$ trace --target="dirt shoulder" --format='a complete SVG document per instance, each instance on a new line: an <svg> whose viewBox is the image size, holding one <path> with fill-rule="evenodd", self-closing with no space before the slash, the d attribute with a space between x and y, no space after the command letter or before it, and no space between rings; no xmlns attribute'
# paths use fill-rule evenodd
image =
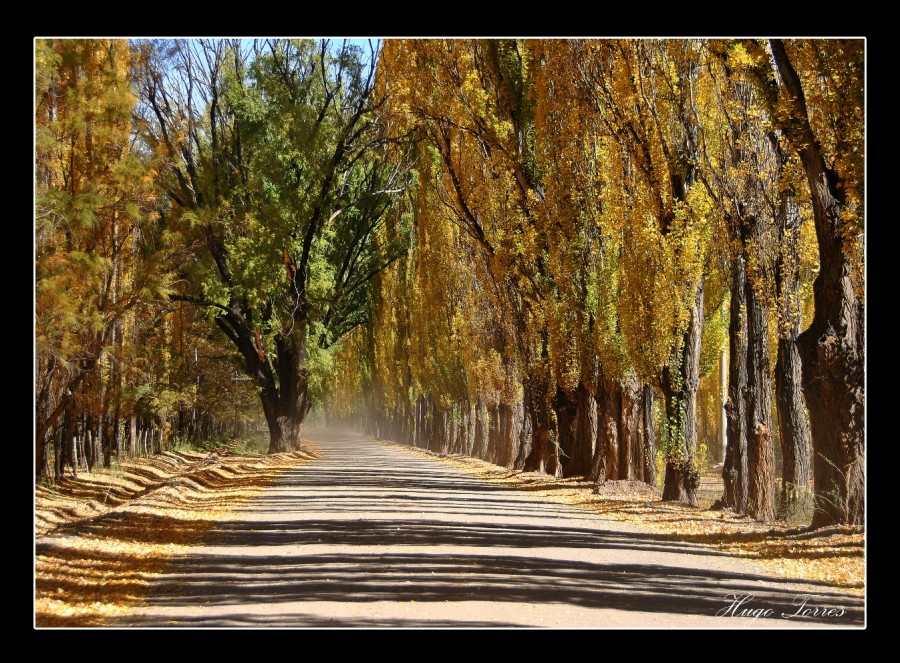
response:
<svg viewBox="0 0 900 663"><path fill-rule="evenodd" d="M185 553L189 545L217 521L257 495L283 471L309 462L318 457L312 445L304 451L268 456L171 452L131 462L113 470L102 470L65 479L54 487L37 486L35 500L35 622L37 626L102 626L107 618L122 616L140 602L152 578L160 574L169 559Z"/></svg>
<svg viewBox="0 0 900 663"><path fill-rule="evenodd" d="M603 485L598 494L593 483L575 478L557 479L540 473L509 470L478 459L459 455L442 455L422 449L381 441L419 455L439 459L480 479L541 495L552 501L576 506L613 520L633 523L680 541L708 545L755 562L765 574L792 580L827 582L852 594L863 595L865 583L865 537L862 528L833 527L809 531L783 524L767 525L736 515L729 510L714 510L692 507L685 504L661 501L657 491L641 482L613 481Z"/></svg>

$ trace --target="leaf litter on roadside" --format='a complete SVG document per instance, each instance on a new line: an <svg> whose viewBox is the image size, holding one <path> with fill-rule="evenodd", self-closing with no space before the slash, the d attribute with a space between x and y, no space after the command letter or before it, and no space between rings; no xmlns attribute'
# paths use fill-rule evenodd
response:
<svg viewBox="0 0 900 663"><path fill-rule="evenodd" d="M285 469L304 464L318 456L310 444L305 451L264 456L224 454L211 464L206 454L173 452L131 462L114 471L99 471L63 481L55 487L37 486L35 506L36 552L35 571L35 622L38 627L67 626L100 626L125 615L142 599L153 577L159 575L168 559L185 553L196 538L238 506L257 495Z"/></svg>
<svg viewBox="0 0 900 663"><path fill-rule="evenodd" d="M772 575L792 580L826 582L852 594L863 595L865 583L865 556L864 529L856 527L832 527L811 531L782 524L766 525L728 511L704 509L677 502L663 502L655 489L638 482L609 482L617 485L597 492L594 482L576 478L557 479L544 474L511 470L468 456L440 454L382 440L381 442L427 457L439 459L481 479L536 493L556 502L577 506L615 520L641 525L675 540L713 546L735 555L751 559Z"/></svg>

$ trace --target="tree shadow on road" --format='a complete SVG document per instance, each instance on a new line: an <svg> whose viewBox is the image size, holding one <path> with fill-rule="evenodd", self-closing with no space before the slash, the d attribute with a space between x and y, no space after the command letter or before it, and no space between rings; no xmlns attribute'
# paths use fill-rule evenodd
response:
<svg viewBox="0 0 900 663"><path fill-rule="evenodd" d="M842 607L843 615L826 620L809 615L783 621L787 624L862 625L865 600L826 582L798 584L760 575L722 571L710 561L727 554L710 547L599 520L596 516L438 467L430 460L349 445L329 452L329 463L313 463L285 472L263 498L241 508L206 533L188 555L169 560L162 574L153 578L140 616L119 618L113 625L255 627L266 626L455 627L510 626L535 621L517 614L521 604L611 610L657 616L664 625L668 615L712 617L729 605L731 595L752 595L748 608L772 608L775 618L795 612L798 592L810 593L809 606ZM161 509L155 513L115 512L81 525L78 533L88 539L101 540L113 533L137 545L164 543L187 534L191 525L178 512ZM67 564L73 575L60 574L46 580L45 592L77 593L83 582L74 573L83 561L80 556ZM463 612L460 622L448 617L442 606L471 602L500 604L492 618ZM381 616L374 603L420 604L407 615ZM359 620L346 617L351 604L372 605L371 614ZM49 543L40 542L38 555L84 555L58 551ZM323 615L317 602L347 607ZM740 626L751 619L723 618L722 626ZM351 455L368 451L365 467ZM115 564L113 557L94 563Z"/></svg>

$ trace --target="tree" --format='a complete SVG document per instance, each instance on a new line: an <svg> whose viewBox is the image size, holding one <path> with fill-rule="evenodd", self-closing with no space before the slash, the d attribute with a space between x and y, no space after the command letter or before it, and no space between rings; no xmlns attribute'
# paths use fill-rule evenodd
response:
<svg viewBox="0 0 900 663"><path fill-rule="evenodd" d="M609 251L621 251L620 271L622 286L619 308L621 334L629 358L641 380L655 383L663 394L667 422L660 432L660 443L667 459L664 498L696 503L698 482L696 396L699 385L699 362L704 315L703 282L709 233L708 205L703 190L695 184L696 163L693 118L689 115L691 94L701 70L697 63L698 44L691 42L639 42L623 40L578 43L577 97L600 129L596 150L605 150L607 191L602 201Z"/></svg>
<svg viewBox="0 0 900 663"><path fill-rule="evenodd" d="M546 267L546 235L536 223L535 208L542 195L528 134L530 125L528 57L523 44L513 40L400 40L387 42L380 61L393 115L410 128L438 160L440 200L487 264L483 289L496 288L503 318L508 319L513 336L511 344L497 343L513 359L523 390L522 408L528 423L515 461L531 469L559 471L551 399L555 390L549 370L549 338L542 304L553 285Z"/></svg>
<svg viewBox="0 0 900 663"><path fill-rule="evenodd" d="M859 522L862 516L862 433L864 425L862 367L863 349L862 294L862 42L835 40L798 42L796 51L805 66L800 71L815 94L814 118L827 150L813 132L800 78L780 40L769 43L743 39L724 47L715 43L711 49L720 55L728 51L728 67L739 70L753 86L753 97L767 123L761 126L752 116L743 118L746 129L766 138L756 140L755 159L772 174L762 196L778 240L766 246L755 240L752 253L757 264L773 261L775 274L753 282L749 295L769 287L778 306L778 353L776 385L785 473L782 492L788 505L805 488L808 475L806 416L798 389L801 358L803 389L808 409L815 463L816 525L838 522ZM806 333L796 336L800 322L799 275L806 251L797 251L804 208L797 205L809 200L818 247L819 274L814 283L815 314ZM806 190L794 173L798 161L806 177ZM762 391L751 384L746 392L759 403ZM765 407L750 413L756 419ZM747 430L753 431L756 423L749 421Z"/></svg>
<svg viewBox="0 0 900 663"><path fill-rule="evenodd" d="M238 43L218 39L148 44L142 63L142 94L146 142L169 160L163 182L187 241L205 245L207 258L183 269L183 292L174 297L207 308L215 323L241 354L245 371L257 384L270 433L270 453L298 448L303 421L322 388L336 340L364 321L367 283L396 258L401 237L392 246L376 239L393 195L404 189L404 162L384 159L386 137L372 114L384 100L373 97L375 57L347 44L333 49L329 42L269 40L249 52Z"/></svg>
<svg viewBox="0 0 900 663"><path fill-rule="evenodd" d="M605 478L653 478L654 392L663 396L659 446L666 461L665 498L697 503L700 409L715 413L715 402L698 402L699 383L720 355L728 325L730 369L724 478L726 505L765 521L775 518L775 437L781 441L783 505L789 509L808 482L808 428L799 370L810 277L824 258L806 223L832 202L809 195L809 144L839 179L830 195L846 197L826 210L838 225L828 255L844 267L848 326L862 312L861 60L854 55L855 43L791 42L784 47L802 90L811 94L804 125L787 77L766 43L758 40L396 40L382 52L379 85L391 93L380 117L410 130L415 137L419 189L409 207L413 230L408 259L380 278L364 342L347 361L367 367L379 431L401 431L402 438L443 451L460 444L477 455L515 467ZM819 461L838 468L837 474L817 471L818 499L840 500L839 478L855 477L848 504L858 505L861 451L827 449L811 427ZM849 422L843 438L862 426L859 374L831 362ZM399 290L407 291L398 310L391 310ZM826 72L849 84L839 90ZM818 282L815 306L825 296ZM813 389L804 367L804 390Z"/></svg>
<svg viewBox="0 0 900 663"><path fill-rule="evenodd" d="M864 300L862 296L863 160L863 42L859 40L816 40L787 44L776 38L769 43L777 71L781 94L778 101L786 137L801 162L808 181L819 251L820 271L814 283L815 310L811 324L798 338L803 369L803 388L809 410L814 454L814 475L817 504L812 526L840 523L862 524L864 516ZM805 82L793 62L804 63Z"/></svg>
<svg viewBox="0 0 900 663"><path fill-rule="evenodd" d="M765 112L754 86L752 66L748 69L744 51L740 49L729 51L721 43L708 44L710 78L705 97L709 102L698 137L701 166L697 174L725 221L723 249L731 267L731 294L730 386L727 406L729 422L729 446L723 471L726 505L762 520L773 520L775 516L774 465L771 366L769 344L776 248L778 244L775 221L783 190L777 137L756 119Z"/></svg>
<svg viewBox="0 0 900 663"><path fill-rule="evenodd" d="M121 339L129 318L138 306L167 293L172 279L166 265L165 236L158 222L155 165L131 138L131 116L135 103L130 81L131 47L123 40L57 40L36 40L36 199L35 222L36 276L36 471L39 476L44 470L49 432L65 413L55 474L60 475L63 462L74 459L73 431L77 393Z"/></svg>
<svg viewBox="0 0 900 663"><path fill-rule="evenodd" d="M639 379L629 354L619 312L625 292L620 198L624 193L615 164L615 152L604 116L598 112L597 97L590 81L598 65L597 54L587 43L543 40L527 42L534 68L534 138L537 160L541 165L544 196L537 217L548 237L548 271L553 275L554 293L547 303L552 365L557 389L553 402L559 425L563 475L587 474L597 481L625 479L655 481L655 443L652 389Z"/></svg>

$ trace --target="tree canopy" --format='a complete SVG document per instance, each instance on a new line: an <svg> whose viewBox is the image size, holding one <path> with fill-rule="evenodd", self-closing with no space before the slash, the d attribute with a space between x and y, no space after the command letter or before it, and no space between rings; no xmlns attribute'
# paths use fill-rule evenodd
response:
<svg viewBox="0 0 900 663"><path fill-rule="evenodd" d="M855 39L390 39L369 44L312 39L48 40L35 41L36 474L59 476L66 464L105 461L149 435L160 450L182 435L203 436L264 414L271 452L295 449L311 407L332 421L352 422L379 437L555 475L661 483L664 498L696 504L700 473L714 428L725 428L723 503L765 522L813 495L815 524L862 521L864 510L865 44Z"/></svg>

